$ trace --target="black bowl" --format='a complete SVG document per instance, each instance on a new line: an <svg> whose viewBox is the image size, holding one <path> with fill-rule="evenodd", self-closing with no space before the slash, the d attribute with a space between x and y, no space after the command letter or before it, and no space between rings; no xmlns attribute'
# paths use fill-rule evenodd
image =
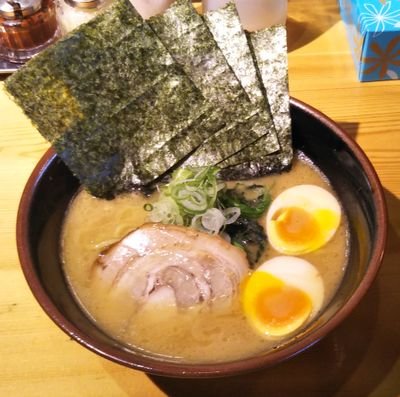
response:
<svg viewBox="0 0 400 397"><path fill-rule="evenodd" d="M387 220L383 191L377 175L363 151L338 125L316 110L292 98L291 105L294 145L312 160L328 178L336 191L347 213L351 235L351 246L349 264L342 283L335 296L318 319L293 340L272 352L233 362L200 365L166 362L127 349L120 343L106 335L93 324L76 303L68 288L61 269L59 253L60 229L68 203L79 187L79 183L51 148L43 157L34 170L24 190L20 204L17 222L17 245L23 272L34 295L44 310L59 327L84 346L97 353L118 363L154 374L175 377L209 377L230 376L273 365L297 354L312 345L336 327L355 307L370 286L379 268L385 248Z"/></svg>

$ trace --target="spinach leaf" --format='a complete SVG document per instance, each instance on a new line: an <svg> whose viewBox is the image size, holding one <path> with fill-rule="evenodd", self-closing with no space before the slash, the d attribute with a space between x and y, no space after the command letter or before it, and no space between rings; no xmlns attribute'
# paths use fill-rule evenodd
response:
<svg viewBox="0 0 400 397"><path fill-rule="evenodd" d="M249 219L258 219L263 214L270 204L271 199L269 194L266 190L264 186L255 184L251 185L247 185L242 183L237 183L233 189L226 188L220 191L218 195L218 200L221 206L226 207L236 207L240 208L242 216Z"/></svg>
<svg viewBox="0 0 400 397"><path fill-rule="evenodd" d="M246 253L251 267L254 267L255 263L259 260L266 246L266 236L263 227L253 219L250 219L240 216L237 221L226 226L225 231L231 238L231 243L242 248Z"/></svg>

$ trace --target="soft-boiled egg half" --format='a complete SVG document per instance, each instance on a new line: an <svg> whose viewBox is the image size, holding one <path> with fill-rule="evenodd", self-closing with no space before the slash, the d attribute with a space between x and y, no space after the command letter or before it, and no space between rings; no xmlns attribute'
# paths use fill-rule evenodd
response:
<svg viewBox="0 0 400 397"><path fill-rule="evenodd" d="M318 249L327 243L334 235L340 223L341 217L341 208L337 200L330 192L316 185L308 185L304 184L295 186L288 189L279 194L271 204L267 213L266 222L266 229L269 241L272 247L279 252L290 255L298 255L307 253Z"/></svg>
<svg viewBox="0 0 400 397"><path fill-rule="evenodd" d="M241 297L243 310L246 317L251 325L264 336L275 337L287 335L293 332L315 316L321 308L324 298L324 286L320 275L316 268L306 260L297 257L287 256L278 256L264 263L256 269L244 284Z"/></svg>

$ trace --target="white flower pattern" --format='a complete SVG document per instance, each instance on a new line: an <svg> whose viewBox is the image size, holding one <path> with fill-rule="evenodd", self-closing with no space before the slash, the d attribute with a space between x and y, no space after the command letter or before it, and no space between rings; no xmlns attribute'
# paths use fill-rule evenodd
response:
<svg viewBox="0 0 400 397"><path fill-rule="evenodd" d="M374 34L374 38L375 37L382 33L389 26L396 27L400 25L400 10L392 11L391 10L392 1L388 1L379 7L372 3L368 3L364 4L365 12L361 12L359 18L359 25L361 28L361 33L363 34L367 31L373 30Z"/></svg>
<svg viewBox="0 0 400 397"><path fill-rule="evenodd" d="M395 79L399 79L400 76L396 72L392 70L388 70L387 73L386 73L389 78L395 80Z"/></svg>

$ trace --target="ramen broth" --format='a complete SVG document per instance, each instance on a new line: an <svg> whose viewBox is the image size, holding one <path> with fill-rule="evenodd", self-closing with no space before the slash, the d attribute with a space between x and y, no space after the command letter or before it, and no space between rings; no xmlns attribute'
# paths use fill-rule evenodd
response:
<svg viewBox="0 0 400 397"><path fill-rule="evenodd" d="M198 363L207 362L220 362L243 358L272 349L286 341L290 336L268 339L255 332L243 315L238 295L228 307L224 305L209 307L200 306L178 311L175 307L151 305L148 309L138 310L137 303L130 297L129 292L106 288L92 277L93 264L99 254L106 248L146 222L149 213L144 210L144 204L157 200L157 193L149 198L136 193L124 194L110 201L98 199L81 190L73 200L65 220L62 238L62 252L65 272L69 285L79 303L97 325L112 337L122 342L129 347L173 360ZM341 225L332 239L322 248L314 252L300 256L313 264L320 271L324 284L324 306L328 303L337 289L342 278L347 260L348 244L348 229L345 217L342 216ZM291 186L302 184L315 184L331 192L332 189L324 177L308 160L301 156L295 159L292 169L286 173L258 178L255 183L265 185L270 191L272 198ZM259 263L280 254L267 245L267 248ZM265 223L265 215L260 218L261 224Z"/></svg>

